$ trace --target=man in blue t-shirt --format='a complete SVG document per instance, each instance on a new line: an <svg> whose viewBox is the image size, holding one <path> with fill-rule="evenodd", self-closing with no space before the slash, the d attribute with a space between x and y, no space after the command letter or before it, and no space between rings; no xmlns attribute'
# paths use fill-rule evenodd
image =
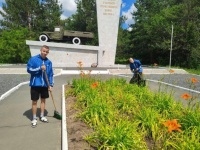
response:
<svg viewBox="0 0 200 150"><path fill-rule="evenodd" d="M133 76L130 81L130 83L135 83L136 81L138 85L140 85L142 78L142 73L143 71L141 62L139 60L131 58L129 58L130 65L130 69L132 73L133 71Z"/></svg>

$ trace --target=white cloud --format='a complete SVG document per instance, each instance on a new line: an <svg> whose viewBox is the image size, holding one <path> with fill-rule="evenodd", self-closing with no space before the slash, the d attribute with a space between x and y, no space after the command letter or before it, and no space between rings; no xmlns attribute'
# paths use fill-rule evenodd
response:
<svg viewBox="0 0 200 150"><path fill-rule="evenodd" d="M126 3L122 2L121 8L123 9L126 5Z"/></svg>
<svg viewBox="0 0 200 150"><path fill-rule="evenodd" d="M127 28L128 31L132 31L132 28L130 27Z"/></svg>
<svg viewBox="0 0 200 150"><path fill-rule="evenodd" d="M3 7L0 7L0 11L4 12L2 8ZM4 19L3 18L1 14L0 16L0 20Z"/></svg>
<svg viewBox="0 0 200 150"><path fill-rule="evenodd" d="M5 0L0 0L0 10L3 11L2 7L2 3L5 3ZM0 14L0 20L4 19L3 18Z"/></svg>
<svg viewBox="0 0 200 150"><path fill-rule="evenodd" d="M126 20L125 24L130 25L130 24L134 24L134 21L132 17L134 16L130 13L136 12L134 11L137 11L137 9L134 4L134 2L131 7L129 7L131 8L126 11L124 11L123 10L122 15L126 16L127 20Z"/></svg>
<svg viewBox="0 0 200 150"><path fill-rule="evenodd" d="M60 17L62 21L63 20L64 20L68 18L67 15L63 14L62 13Z"/></svg>
<svg viewBox="0 0 200 150"><path fill-rule="evenodd" d="M62 5L62 10L64 11L62 15L61 14L61 19L65 19L69 17L76 12L77 7L76 6L75 0L59 0L59 3L63 4Z"/></svg>

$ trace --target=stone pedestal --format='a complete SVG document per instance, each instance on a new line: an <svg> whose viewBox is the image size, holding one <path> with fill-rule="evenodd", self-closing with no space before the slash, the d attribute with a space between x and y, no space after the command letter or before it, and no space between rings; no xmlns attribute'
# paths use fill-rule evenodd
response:
<svg viewBox="0 0 200 150"><path fill-rule="evenodd" d="M77 62L80 61L82 61L84 66L82 67L90 67L92 63L98 63L99 57L99 47L95 46L76 45L70 44L59 43L49 42L32 41L28 41L27 39L26 44L30 46L31 56L32 56L36 55L40 53L40 49L42 45L46 45L49 46L50 50L50 53L48 54L48 58L52 61L53 65L53 67L76 67L78 66Z"/></svg>

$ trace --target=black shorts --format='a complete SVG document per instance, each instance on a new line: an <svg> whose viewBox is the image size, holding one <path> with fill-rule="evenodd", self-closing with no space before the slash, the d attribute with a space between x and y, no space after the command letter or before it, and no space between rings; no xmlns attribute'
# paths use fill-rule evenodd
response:
<svg viewBox="0 0 200 150"><path fill-rule="evenodd" d="M31 100L36 101L40 98L38 97L43 98L49 98L49 92L47 87L31 87L30 94L31 92Z"/></svg>

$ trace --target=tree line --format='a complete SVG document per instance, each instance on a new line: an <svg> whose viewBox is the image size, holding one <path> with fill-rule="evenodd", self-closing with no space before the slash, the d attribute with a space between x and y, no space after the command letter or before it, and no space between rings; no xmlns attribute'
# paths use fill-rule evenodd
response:
<svg viewBox="0 0 200 150"><path fill-rule="evenodd" d="M156 63L162 66L166 66L169 65L169 59L171 47L172 26L173 24L172 56L171 64L175 66L198 69L200 66L199 62L200 58L199 46L200 35L200 31L199 27L200 23L200 1L196 0L136 0L135 5L137 11L131 13L135 23L130 25L129 26L131 30L123 29L123 24L126 20L126 16L121 16L119 25L117 51L116 56L116 63L128 63L128 58L132 57L140 59L142 63L148 65ZM0 20L0 37L2 42L0 44L0 63L25 63L30 55L29 49L26 45L25 40L29 39L34 40L38 40L39 33L43 31L52 31L54 26L58 25L62 25L66 30L91 31L94 33L95 37L91 42L85 44L98 45L98 28L97 23L96 0L76 0L77 10L75 14L65 20L61 20L62 9L62 5L60 5L54 0L6 0L3 4L2 10L0 10L3 20Z"/></svg>

